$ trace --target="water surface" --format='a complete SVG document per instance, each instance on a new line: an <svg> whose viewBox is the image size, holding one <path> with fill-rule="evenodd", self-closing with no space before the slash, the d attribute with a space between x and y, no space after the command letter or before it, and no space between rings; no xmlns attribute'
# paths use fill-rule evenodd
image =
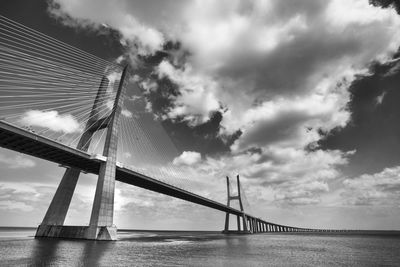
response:
<svg viewBox="0 0 400 267"><path fill-rule="evenodd" d="M7 266L231 266L382 266L400 266L400 232L371 232L340 234L330 234L324 233L318 234L272 233L249 235L226 235L216 232L153 231L118 231L119 240L114 242L73 240L41 239L33 239L35 228L0 228L0 266Z"/></svg>

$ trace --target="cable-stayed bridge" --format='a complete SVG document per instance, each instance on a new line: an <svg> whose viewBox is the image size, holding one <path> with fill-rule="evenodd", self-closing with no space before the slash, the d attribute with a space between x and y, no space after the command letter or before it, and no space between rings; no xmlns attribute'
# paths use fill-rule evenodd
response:
<svg viewBox="0 0 400 267"><path fill-rule="evenodd" d="M36 233L36 237L53 237L116 240L116 228L113 222L115 181L118 181L215 209L226 213L224 233L247 233L274 232L335 231L294 227L270 222L249 214L244 191L237 176L237 189L235 194L231 188L231 182L227 176L227 204L223 204L210 198L175 184L186 185L195 184L196 177L189 179L190 173L176 161L180 153L163 128L155 119L137 84L138 77L131 71L129 66L105 60L36 31L0 15L0 146L12 150L57 163L67 168L43 220ZM89 226L65 226L64 222L81 171L98 175L97 184ZM229 231L229 215L236 215L237 229ZM238 201L239 209L231 207L231 201Z"/></svg>

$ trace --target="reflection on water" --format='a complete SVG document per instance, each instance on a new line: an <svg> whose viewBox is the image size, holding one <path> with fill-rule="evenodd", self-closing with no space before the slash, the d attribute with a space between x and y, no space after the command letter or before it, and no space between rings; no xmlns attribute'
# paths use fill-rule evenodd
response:
<svg viewBox="0 0 400 267"><path fill-rule="evenodd" d="M60 242L56 240L48 239L50 240L34 240L33 245L33 250L29 260L31 260L30 264L36 266L50 266L57 262L56 261L57 249Z"/></svg>
<svg viewBox="0 0 400 267"><path fill-rule="evenodd" d="M119 240L115 242L72 240L44 239L33 239L33 230L4 229L0 228L0 266L7 266L230 266L297 266L301 265L312 266L397 266L400 261L400 233L372 234L335 235L327 234L268 234L246 235L225 235L215 232L131 231L118 231Z"/></svg>
<svg viewBox="0 0 400 267"><path fill-rule="evenodd" d="M100 265L100 261L102 257L112 244L112 242L91 241L93 242L85 242L83 253L82 253L79 261L83 263L84 263L85 266L98 266Z"/></svg>
<svg viewBox="0 0 400 267"><path fill-rule="evenodd" d="M29 265L37 266L81 265L86 266L99 266L102 257L112 243L112 242L91 241L79 240L69 240L47 239L33 239L33 245L32 252L29 258L30 260Z"/></svg>

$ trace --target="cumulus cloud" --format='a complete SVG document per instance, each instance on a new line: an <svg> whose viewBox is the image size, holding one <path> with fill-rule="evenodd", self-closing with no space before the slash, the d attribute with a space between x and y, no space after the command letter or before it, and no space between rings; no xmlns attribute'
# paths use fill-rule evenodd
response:
<svg viewBox="0 0 400 267"><path fill-rule="evenodd" d="M176 69L170 62L163 60L158 66L156 70L160 79L166 76L179 86L180 90L180 94L177 97L171 96L174 102L174 105L167 113L169 117L174 119L182 117L190 123L197 125L205 122L209 120L211 112L219 110L220 106L218 100L215 95L217 88L217 84L211 80L199 74L194 74L189 64L182 69Z"/></svg>
<svg viewBox="0 0 400 267"><path fill-rule="evenodd" d="M400 166L395 166L397 167L385 168L382 172L371 174L365 174L351 179L347 179L343 181L344 189L343 195L345 204L360 205L393 205L400 206Z"/></svg>
<svg viewBox="0 0 400 267"><path fill-rule="evenodd" d="M122 115L128 118L132 118L133 117L133 113L127 109L123 109L121 112Z"/></svg>
<svg viewBox="0 0 400 267"><path fill-rule="evenodd" d="M280 1L254 1L250 2L234 1L227 3L223 1L209 1L206 6L203 2L195 1L186 7L182 17L184 28L174 33L181 42L183 47L191 52L184 69L191 69L186 75L197 76L202 75L202 94L213 96L209 103L221 102L228 111L221 124L231 133L239 128L244 131L243 139L253 124L265 124L270 118L262 118L264 107L269 105L276 106L283 103L288 104L280 117L276 114L276 123L289 124L294 118L287 115L293 103L303 101L307 98L314 98L314 102L308 107L311 111L313 104L319 105L321 100L332 108L324 113L317 120L318 115L310 116L300 114L290 130L303 131L305 124L309 123L315 126L330 129L337 126L343 126L349 117L345 110L349 98L345 86L337 87L344 77L347 85L357 72L365 71L365 67L371 60L387 58L396 48L400 41L395 33L399 20L393 10L380 10L368 5L368 1L331 1L327 2L299 1L290 6ZM190 119L193 115L197 115L195 107L201 108L205 106L204 102L194 102L187 98L176 98L176 106L181 116L185 114ZM258 111L259 121L254 120L252 125L246 117ZM177 82L183 92L188 85ZM175 82L174 72L170 71L170 77ZM213 82L215 86L207 86ZM176 113L168 113L173 117ZM299 110L292 110L293 114Z"/></svg>
<svg viewBox="0 0 400 267"><path fill-rule="evenodd" d="M159 76L167 76L179 86L181 95L174 99L175 105L167 114L172 118L183 117L191 123L202 123L209 118L209 112L219 109L221 103L236 117L241 117L244 111L265 101L274 101L278 97L285 97L294 102L296 97L318 93L321 80L325 80L328 94L332 94L336 83L344 76L364 68L367 63L376 58L385 59L398 46L400 37L396 33L400 21L393 10L386 10L375 8L363 0L351 1L336 0L322 1L301 0L289 5L281 1L205 1L163 1L158 9L153 8L153 2L127 1L112 2L106 1L74 1L56 0L50 11L65 21L73 19L97 25L104 23L120 31L124 39L136 42L141 50L153 53L161 48L166 39L177 41L181 44L181 49L190 53L183 62L184 66L176 67L163 60L158 67ZM176 57L181 57L182 53L171 54L173 62L179 62ZM223 125L231 129L230 120L224 120ZM173 15L166 11L173 11Z"/></svg>
<svg viewBox="0 0 400 267"><path fill-rule="evenodd" d="M181 176L190 178L191 190L201 195L205 195L220 201L224 195L223 179L226 175L231 176L240 174L243 185L246 185L246 193L255 205L263 203L272 203L276 205L304 205L320 203L322 195L329 191L329 183L342 175L336 168L347 163L349 158L354 151L345 153L338 150L326 151L307 152L301 149L272 147L265 151L257 153L247 152L234 155L225 155L218 157L207 157L203 160L194 160L189 164L180 164ZM258 191L262 188L262 192Z"/></svg>
<svg viewBox="0 0 400 267"><path fill-rule="evenodd" d="M349 112L345 108L348 93L345 89L340 93L334 93L324 92L325 88L315 93L301 97L296 97L292 99L284 98L280 98L273 101L266 101L258 106L250 108L244 112L241 116L236 116L228 111L224 118L227 132L237 128L242 130L242 137L236 141L232 147L235 150L242 149L246 149L253 146L258 147L264 147L272 144L299 148L320 139L319 130L329 131L338 126L345 126L350 116Z"/></svg>
<svg viewBox="0 0 400 267"><path fill-rule="evenodd" d="M47 111L33 110L29 110L22 115L20 122L25 125L36 126L46 128L48 128L53 131L57 132L72 133L81 131L80 126L78 122L72 115L68 114L59 114L58 111L53 110Z"/></svg>
<svg viewBox="0 0 400 267"><path fill-rule="evenodd" d="M120 31L122 35L122 42L132 49L132 53L151 54L160 49L167 39L179 43L178 51L172 52L153 69L155 80L143 79L141 83L146 92L159 92L164 95L168 90L156 81L168 79L177 86L177 93L165 96L171 103L166 109L164 118L187 121L192 127L210 120L210 112L220 111L223 117L220 126L220 136L230 135L240 130L241 134L231 147L233 153L216 158L207 157L202 161L199 153L186 151L172 162L194 173L207 172L207 176L224 177L227 173L240 172L248 182L269 189L274 196L272 200L279 204L315 204L320 202L321 196L330 191L329 182L340 177L339 166L346 164L354 151L320 150L318 144L326 132L338 127L344 127L352 117L347 105L351 97L347 88L357 74L366 73L368 64L375 60L383 61L389 59L400 44L400 18L394 10L376 8L364 0L331 0L327 1L299 0L289 4L278 0L266 1L262 0L246 1L232 0L210 1L162 1L160 8L154 9L154 2L126 1L113 2L105 1L75 1L55 0L59 7L50 11L67 22L67 14L83 25L85 21L97 25L104 23ZM147 111L152 110L154 103L148 102ZM138 50L129 44L137 43Z"/></svg>
<svg viewBox="0 0 400 267"><path fill-rule="evenodd" d="M198 1L189 1L178 18L183 26L170 30L169 34L179 41L183 50L189 51L182 64L181 53L172 54L170 59L162 61L156 68L159 78L167 77L179 87L179 94L169 98L174 103L166 112L166 117L184 119L192 125L201 124L208 120L210 111L223 110L220 132L221 136L229 135L240 129L242 135L231 147L236 154L249 149L261 149L264 156L269 157L266 151L290 149L298 152L311 145L318 149L317 143L325 133L337 127L344 127L350 119L351 114L347 107L350 96L347 89L356 74L365 73L367 65L374 60L387 60L399 45L398 31L399 19L393 10L381 10L369 5L367 1L341 1L335 0L324 2L302 0L290 5L281 1L254 1L250 2L236 1L210 1L206 3ZM146 80L149 90L156 88L154 83ZM335 157L340 165L344 157ZM330 167L335 171L334 163Z"/></svg>
<svg viewBox="0 0 400 267"><path fill-rule="evenodd" d="M0 163L6 164L8 167L9 168L13 169L28 168L33 167L36 165L34 161L30 159L23 156L18 155L13 158L7 157L1 154L0 155Z"/></svg>
<svg viewBox="0 0 400 267"><path fill-rule="evenodd" d="M129 1L125 1L111 2L106 0L102 1L92 0L78 1L54 0L49 8L50 13L60 19L65 25L98 29L101 25L106 25L117 30L122 34L121 43L128 46L132 49L133 54L147 55L161 49L164 42L164 36L160 31L153 27L145 24L137 20L133 15L129 13L128 8Z"/></svg>
<svg viewBox="0 0 400 267"><path fill-rule="evenodd" d="M173 160L173 164L178 165L192 165L201 161L201 154L197 152L189 151L183 151L181 155L177 157Z"/></svg>

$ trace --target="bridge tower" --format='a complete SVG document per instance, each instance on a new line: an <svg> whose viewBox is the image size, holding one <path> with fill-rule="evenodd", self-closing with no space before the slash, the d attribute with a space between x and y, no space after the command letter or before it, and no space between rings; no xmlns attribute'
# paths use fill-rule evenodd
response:
<svg viewBox="0 0 400 267"><path fill-rule="evenodd" d="M65 226L64 223L70 204L81 170L76 168L68 167L65 172L56 192L42 222L37 229L35 237L47 237L70 238L101 240L116 240L117 236L117 228L113 223L114 201L116 162L118 138L118 129L122 107L125 95L125 81L128 74L128 65L122 71L113 107L110 115L104 118L99 118L99 114L106 101L106 96L109 80L105 77L102 78L89 118L86 124L84 132L77 145L77 149L81 150L86 152L89 148L91 139L95 132L105 129L107 130L103 153L106 160L100 164L99 172L89 226Z"/></svg>
<svg viewBox="0 0 400 267"><path fill-rule="evenodd" d="M227 185L227 206L230 207L231 201L232 200L238 200L240 208L242 215L237 215L237 231L230 231L229 228L229 216L230 216L229 212L226 213L225 222L225 227L223 233L228 233L232 232L237 233L251 233L248 229L248 219L244 211L243 205L241 197L241 191L239 175L237 175L237 195L231 195L230 188L230 180L228 176L226 177ZM240 222L242 219L242 228Z"/></svg>

